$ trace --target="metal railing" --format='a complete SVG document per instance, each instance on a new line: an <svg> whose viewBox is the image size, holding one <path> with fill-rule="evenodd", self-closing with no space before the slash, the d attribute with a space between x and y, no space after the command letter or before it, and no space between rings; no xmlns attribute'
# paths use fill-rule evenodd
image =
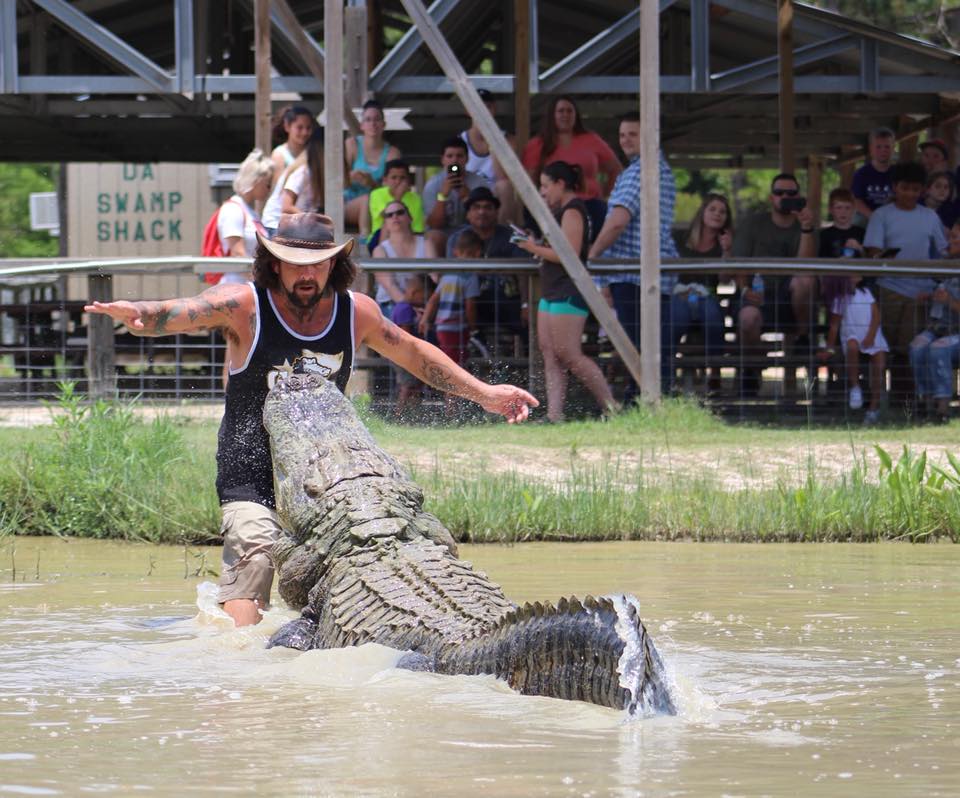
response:
<svg viewBox="0 0 960 798"><path fill-rule="evenodd" d="M224 342L217 333L150 338L138 337L114 329L104 317L87 319L81 308L89 298L110 298L113 281L123 276L177 275L200 291L204 286L192 277L208 271L246 271L250 261L236 258L182 258L67 259L0 262L0 401L27 401L54 396L58 379L74 380L87 393L118 393L156 399L220 400ZM740 417L797 415L836 418L850 417L842 357L823 362L818 355L830 319L821 302L810 302L805 318L790 320L789 293L778 286L791 277L857 273L872 277L951 277L960 274L960 265L952 261L785 260L747 259L739 260L670 260L663 263L665 274L686 283L691 275L729 276L763 274L777 287L764 316L761 338L749 346L743 342L741 293L724 281L708 296L720 314L722 343L710 347L706 321L676 316L677 298L665 294L662 301L661 351L665 383L678 392L697 394L724 412ZM471 351L469 367L483 378L519 381L542 393L535 325L523 326L515 302L499 307L481 309L483 335ZM512 275L523 284L532 315L540 292L536 264L527 260L424 260L363 258L359 262L368 281L372 271L465 272ZM588 322L584 336L584 351L598 360L617 395L628 391L631 383L600 329ZM908 348L899 340L888 362L886 391L912 391ZM594 261L589 266L592 273L614 279L618 273L639 271L637 262ZM373 377L365 384L382 406L391 400L392 384ZM368 351L357 359L358 370L375 375L386 363ZM905 327L922 330L926 323L924 306L915 303ZM92 322L108 323L97 339ZM112 357L102 358L105 348L112 348ZM580 389L571 381L571 397ZM160 298L146 295L129 298Z"/></svg>

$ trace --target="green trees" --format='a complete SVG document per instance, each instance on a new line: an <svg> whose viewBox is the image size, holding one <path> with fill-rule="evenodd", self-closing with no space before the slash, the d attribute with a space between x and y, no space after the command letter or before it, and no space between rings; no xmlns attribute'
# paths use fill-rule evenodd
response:
<svg viewBox="0 0 960 798"><path fill-rule="evenodd" d="M0 257L56 257L59 253L59 241L44 231L30 231L29 196L31 192L48 192L55 191L58 165L49 164L0 163Z"/></svg>

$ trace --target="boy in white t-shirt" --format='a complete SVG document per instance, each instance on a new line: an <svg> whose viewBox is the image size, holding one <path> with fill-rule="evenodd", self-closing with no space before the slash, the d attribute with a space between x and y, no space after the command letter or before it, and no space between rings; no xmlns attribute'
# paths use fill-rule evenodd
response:
<svg viewBox="0 0 960 798"><path fill-rule="evenodd" d="M863 393L859 383L860 375L860 355L866 355L870 360L870 402L863 421L869 425L879 421L879 406L883 392L885 380L886 354L889 349L880 326L880 310L870 290L864 286L860 275L847 275L839 277L821 277L821 289L830 311L830 324L825 348L817 355L824 363L835 355L838 336L845 357L848 392L848 403L851 410L859 410L863 405Z"/></svg>

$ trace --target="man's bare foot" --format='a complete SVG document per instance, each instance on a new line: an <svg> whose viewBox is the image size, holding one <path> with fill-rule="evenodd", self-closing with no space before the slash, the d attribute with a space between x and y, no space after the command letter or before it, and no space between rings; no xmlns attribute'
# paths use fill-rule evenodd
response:
<svg viewBox="0 0 960 798"><path fill-rule="evenodd" d="M258 624L262 618L259 607L259 601L248 599L227 600L223 605L223 609L234 621L236 626L239 627Z"/></svg>

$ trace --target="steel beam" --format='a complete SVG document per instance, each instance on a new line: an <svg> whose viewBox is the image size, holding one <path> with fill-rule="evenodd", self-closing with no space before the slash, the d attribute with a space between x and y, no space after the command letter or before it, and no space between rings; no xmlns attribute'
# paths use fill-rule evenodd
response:
<svg viewBox="0 0 960 798"><path fill-rule="evenodd" d="M755 81L773 77L778 74L778 56L771 56L715 74L711 79L711 86L714 92L728 92L734 90L739 91ZM793 67L806 66L823 60L856 47L858 42L852 35L846 34L828 40L793 48Z"/></svg>
<svg viewBox="0 0 960 798"><path fill-rule="evenodd" d="M690 0L690 14L691 28L690 37L691 59L691 87L693 92L709 92L711 88L710 57L710 5L709 0Z"/></svg>
<svg viewBox="0 0 960 798"><path fill-rule="evenodd" d="M194 8L193 0L176 0L174 10L176 77L177 91L189 99L193 99L195 68Z"/></svg>
<svg viewBox="0 0 960 798"><path fill-rule="evenodd" d="M597 60L635 35L640 17L640 10L639 6L624 16L576 49L552 67L540 74L540 86L542 91L549 92L554 90L558 85L580 73ZM662 4L668 0L661 0Z"/></svg>
<svg viewBox="0 0 960 798"><path fill-rule="evenodd" d="M12 0L6 0L6 2L0 2L0 94L18 94L18 58L16 12L16 3Z"/></svg>
<svg viewBox="0 0 960 798"><path fill-rule="evenodd" d="M154 62L90 18L63 0L33 0L34 3L42 8L70 31L84 40L109 58L147 82L153 90L162 93L174 93L174 78Z"/></svg>
<svg viewBox="0 0 960 798"><path fill-rule="evenodd" d="M371 73L368 82L371 89L375 92L390 91L387 87L400 72L423 42L423 39L416 25L412 25L404 34L394 47L389 51ZM455 9L461 4L461 0L435 0L428 10L429 17L438 25Z"/></svg>
<svg viewBox="0 0 960 798"><path fill-rule="evenodd" d="M640 10L639 6L576 49L539 76L540 90L547 92L555 90L557 86L582 72L586 67L595 62L609 52L634 36L640 19ZM674 4L676 0L659 0L659 12L661 13Z"/></svg>
<svg viewBox="0 0 960 798"><path fill-rule="evenodd" d="M880 75L878 57L878 44L875 40L867 39L860 39L860 71L861 91L865 93L873 93L879 91Z"/></svg>

